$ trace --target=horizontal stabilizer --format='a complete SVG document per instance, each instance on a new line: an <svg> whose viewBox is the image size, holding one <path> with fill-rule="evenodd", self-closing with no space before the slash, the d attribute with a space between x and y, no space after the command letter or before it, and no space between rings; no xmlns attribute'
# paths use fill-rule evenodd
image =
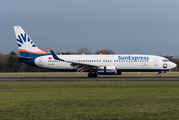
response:
<svg viewBox="0 0 179 120"><path fill-rule="evenodd" d="M9 56L20 59L32 59L29 57L25 57L14 55L6 55Z"/></svg>

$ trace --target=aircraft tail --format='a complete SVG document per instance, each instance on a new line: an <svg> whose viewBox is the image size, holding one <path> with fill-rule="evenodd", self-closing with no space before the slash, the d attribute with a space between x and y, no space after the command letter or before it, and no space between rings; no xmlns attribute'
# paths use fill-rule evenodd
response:
<svg viewBox="0 0 179 120"><path fill-rule="evenodd" d="M20 55L24 57L29 57L33 55L39 55L37 56L42 55L50 54L47 52L45 52L39 49L32 40L20 26L14 26L15 35L17 40L18 47L20 52Z"/></svg>

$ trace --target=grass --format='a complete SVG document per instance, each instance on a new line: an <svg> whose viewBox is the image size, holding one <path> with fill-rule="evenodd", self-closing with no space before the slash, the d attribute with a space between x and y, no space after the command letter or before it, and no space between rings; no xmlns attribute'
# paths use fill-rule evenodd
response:
<svg viewBox="0 0 179 120"><path fill-rule="evenodd" d="M47 72L41 73L35 72L37 73L0 73L0 77L86 77L88 76L87 73L70 73L54 72L53 73ZM136 72L128 72L130 73L125 72L121 75L98 75L98 77L156 77L158 73L156 72L152 73L146 72L140 72L142 73ZM164 77L179 77L179 72L169 72L165 73L162 73L161 76Z"/></svg>
<svg viewBox="0 0 179 120"><path fill-rule="evenodd" d="M60 119L65 120L122 120L154 119L179 119L179 81L74 81L59 81L43 82L35 81L37 82L27 81L0 81L0 119L8 120L12 120L16 119L21 120L37 120L41 119L45 120L49 119L54 120Z"/></svg>

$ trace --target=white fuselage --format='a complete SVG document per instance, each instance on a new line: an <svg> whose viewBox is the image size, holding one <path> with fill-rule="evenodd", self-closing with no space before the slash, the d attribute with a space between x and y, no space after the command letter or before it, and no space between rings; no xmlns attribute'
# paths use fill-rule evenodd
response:
<svg viewBox="0 0 179 120"><path fill-rule="evenodd" d="M58 55L59 58L67 60L72 61L80 62L90 64L94 64L102 66L114 66L118 69L116 70L125 71L152 71L166 71L175 67L176 67L176 64L170 61L165 58L160 56L150 55L125 55L119 54L117 55ZM69 63L53 59L52 55L45 55L47 56L42 56L38 57L35 59L35 63L37 66L49 69L64 70L72 70L76 69L75 67L71 66L71 63Z"/></svg>

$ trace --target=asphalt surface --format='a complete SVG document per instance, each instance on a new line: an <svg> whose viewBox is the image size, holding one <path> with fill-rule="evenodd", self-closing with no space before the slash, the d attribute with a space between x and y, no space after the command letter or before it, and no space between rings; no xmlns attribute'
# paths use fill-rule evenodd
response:
<svg viewBox="0 0 179 120"><path fill-rule="evenodd" d="M111 77L105 78L101 77L95 78L79 77L51 77L53 78L47 77L0 77L0 81L179 81L179 77L159 77L161 78L153 77L117 77L119 78L115 77Z"/></svg>

